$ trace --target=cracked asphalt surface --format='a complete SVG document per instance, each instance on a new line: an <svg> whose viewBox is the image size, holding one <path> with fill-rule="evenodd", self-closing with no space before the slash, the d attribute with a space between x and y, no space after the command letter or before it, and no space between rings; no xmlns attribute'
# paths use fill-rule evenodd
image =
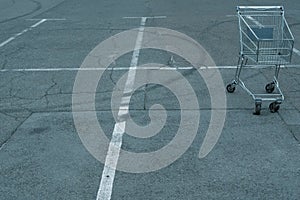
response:
<svg viewBox="0 0 300 200"><path fill-rule="evenodd" d="M145 26L169 28L186 34L201 44L213 58L217 66L234 66L237 62L239 43L237 18L233 16L237 5L271 5L268 1L189 0L185 1L167 0L162 1L144 0L113 1L101 0L82 1L78 0L26 0L22 1L4 0L0 2L0 43L38 22L27 19L66 19L64 20L49 20L21 35L0 49L0 199L96 199L98 189L103 168L103 164L90 155L81 142L74 125L72 114L72 91L77 70L45 71L16 71L12 69L50 69L55 68L70 69L79 67L89 52L98 44L111 36L126 30L139 27L140 19L122 19L129 16L167 16L163 19L148 19ZM234 94L227 94L227 108L211 108L208 90L203 79L196 70L186 69L177 70L189 81L198 97L201 115L198 133L190 148L170 166L151 173L134 174L117 171L113 187L112 199L300 199L300 56L294 53L292 61L293 66L281 69L279 81L286 98L278 113L269 113L267 102L263 106L261 116L252 115L254 103L239 87ZM177 130L180 117L180 108L177 101L168 89L150 84L134 92L130 104L130 114L137 124L144 125L149 124L148 110L153 105L159 103L165 107L169 118L163 130L154 137L146 140L131 137L125 134L122 148L136 152L147 152L160 148L173 138ZM107 136L111 137L115 123L111 109L111 95L118 80L127 70L113 70L130 67L131 53L121 57L106 70L98 85L96 97L96 112L101 125ZM211 153L203 159L198 159L198 152L208 127L212 109L226 109L227 113L225 125L221 137ZM272 5L285 5L286 17L295 38L295 48L300 50L300 2L296 0L284 1L274 0ZM272 78L273 68L244 69L242 75L249 87L258 92L264 92L264 86ZM139 64L154 63L167 64L171 53L150 49L145 49L140 51ZM235 70L229 68L220 70L225 84L232 80ZM176 66L183 67L190 66L185 60L174 55Z"/></svg>

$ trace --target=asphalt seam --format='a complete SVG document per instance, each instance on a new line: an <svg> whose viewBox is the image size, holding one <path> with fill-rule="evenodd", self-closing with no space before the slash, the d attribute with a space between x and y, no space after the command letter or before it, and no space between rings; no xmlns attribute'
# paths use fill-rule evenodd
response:
<svg viewBox="0 0 300 200"><path fill-rule="evenodd" d="M31 117L33 113L31 112L17 127L13 130L8 138L1 144L0 145L0 152L3 148L10 140L17 131L25 122L26 121Z"/></svg>
<svg viewBox="0 0 300 200"><path fill-rule="evenodd" d="M291 129L289 124L285 121L283 117L280 113L279 111L278 114L280 118L283 122L284 124L287 128L291 134L294 139L295 139L298 144L300 144L300 141L296 136ZM290 110L295 110L293 109L292 109Z"/></svg>
<svg viewBox="0 0 300 200"><path fill-rule="evenodd" d="M33 14L35 12L36 12L42 8L42 4L40 2L33 0L28 0L34 3L35 5L36 3L36 7L32 10L29 12L22 15L18 16L8 19L1 21L0 20L0 24L3 23L9 22L17 19L20 18Z"/></svg>

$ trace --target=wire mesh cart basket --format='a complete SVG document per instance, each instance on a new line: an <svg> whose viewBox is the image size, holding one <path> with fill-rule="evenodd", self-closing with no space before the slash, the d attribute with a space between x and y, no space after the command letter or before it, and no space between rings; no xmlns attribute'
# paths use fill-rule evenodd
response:
<svg viewBox="0 0 300 200"><path fill-rule="evenodd" d="M255 102L254 114L259 115L261 110L262 101L271 101L269 108L271 112L277 112L284 99L284 96L279 86L278 77L281 66L291 62L294 42L294 38L284 16L284 8L281 6L238 6L237 11L239 27L240 43L240 51L238 63L236 70L235 76L231 83L227 85L226 89L229 93L233 93L237 85L238 85L250 95ZM240 76L243 67L247 66L247 60L253 61L258 68L261 66L275 66L275 73L272 81L265 86L266 94L256 94L246 87Z"/></svg>

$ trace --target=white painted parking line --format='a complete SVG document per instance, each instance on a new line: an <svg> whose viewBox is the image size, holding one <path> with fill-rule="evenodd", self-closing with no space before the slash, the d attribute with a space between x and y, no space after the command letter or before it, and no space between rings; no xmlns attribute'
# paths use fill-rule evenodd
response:
<svg viewBox="0 0 300 200"><path fill-rule="evenodd" d="M237 15L226 15L226 17L237 17Z"/></svg>
<svg viewBox="0 0 300 200"><path fill-rule="evenodd" d="M30 27L33 28L34 28L47 21L47 19L41 19L40 21L35 24Z"/></svg>
<svg viewBox="0 0 300 200"><path fill-rule="evenodd" d="M47 19L43 19L39 20L39 21L28 28L27 28L11 37L0 44L0 48L4 46L14 40L18 37L22 35L32 29L35 28L43 23L47 21Z"/></svg>
<svg viewBox="0 0 300 200"><path fill-rule="evenodd" d="M51 72L70 71L106 71L104 70L113 71L122 71L129 70L129 68L127 67L117 67L113 68L45 68L17 69L4 69L0 70L0 73L9 72ZM168 71L179 70L190 70L198 67L186 66L188 67L176 67L172 68L168 67L137 67L136 70L164 70ZM197 68L201 70L220 69L236 69L236 66L201 66ZM288 68L299 68L300 70L300 65L286 65L288 66L283 66L281 67ZM261 68L267 68L271 66L246 66L243 68L256 68L254 67Z"/></svg>
<svg viewBox="0 0 300 200"><path fill-rule="evenodd" d="M97 200L110 200L111 198L112 191L115 174L115 168L117 164L122 143L122 138L125 131L125 121L121 122L119 122L115 124L111 141L110 142L106 158L105 165L103 170L100 184L99 189L97 195ZM110 166L115 166L114 168L108 167Z"/></svg>
<svg viewBox="0 0 300 200"><path fill-rule="evenodd" d="M3 47L4 46L15 39L17 37L10 37L10 38L0 44L0 47ZM22 34L21 32L20 34ZM18 37L18 34L17 35Z"/></svg>
<svg viewBox="0 0 300 200"><path fill-rule="evenodd" d="M148 19L162 19L167 17L165 16L149 16L144 18ZM136 17L132 16L134 17L123 17L123 19L140 19L143 17Z"/></svg>
<svg viewBox="0 0 300 200"><path fill-rule="evenodd" d="M122 119L115 124L112 136L109 146L103 171L99 188L97 195L97 200L110 200L111 198L112 191L115 174L115 169L116 169L120 151L122 144L122 138L125 131L126 124L126 120ZM145 25L147 18L142 16L140 26L137 37L135 46L132 57L131 63L129 68L128 75L123 93L123 96L121 100L122 109L119 109L118 115L119 117L125 114L128 114L129 107L128 98L130 98L133 89L138 61L144 33Z"/></svg>
<svg viewBox="0 0 300 200"><path fill-rule="evenodd" d="M62 21L66 20L66 18L44 18L48 21ZM32 21L36 21L43 20L38 18L34 18L32 19L27 19L25 20Z"/></svg>

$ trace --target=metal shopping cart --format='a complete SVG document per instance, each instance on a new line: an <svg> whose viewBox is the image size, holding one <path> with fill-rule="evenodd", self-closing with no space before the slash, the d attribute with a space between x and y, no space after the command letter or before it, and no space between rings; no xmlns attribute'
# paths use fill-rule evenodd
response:
<svg viewBox="0 0 300 200"><path fill-rule="evenodd" d="M234 79L226 88L229 93L233 93L237 85L238 85L250 95L255 100L255 105L254 114L259 115L261 110L262 101L273 101L269 106L270 112L277 112L284 99L284 95L279 87L278 77L281 66L291 62L294 42L294 38L291 32L284 16L284 8L281 6L237 6L237 12L239 24L240 44L240 53L237 67ZM247 66L247 60L253 61L258 68L261 66L275 66L275 74L272 82L265 85L266 94L256 94L250 91L239 77L244 66ZM277 93L272 94L276 89Z"/></svg>

